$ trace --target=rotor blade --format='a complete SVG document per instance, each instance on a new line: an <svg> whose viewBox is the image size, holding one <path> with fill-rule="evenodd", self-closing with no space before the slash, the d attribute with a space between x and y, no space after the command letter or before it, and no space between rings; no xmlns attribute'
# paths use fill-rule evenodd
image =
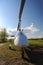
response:
<svg viewBox="0 0 43 65"><path fill-rule="evenodd" d="M19 15L19 19L21 20L21 18L24 6L25 2L25 0L21 0L21 3Z"/></svg>
<svg viewBox="0 0 43 65"><path fill-rule="evenodd" d="M21 20L19 20L17 30L21 31Z"/></svg>
<svg viewBox="0 0 43 65"><path fill-rule="evenodd" d="M17 30L19 30L20 32L21 28L21 18L24 6L25 2L25 0L21 0L21 3L19 15L19 20Z"/></svg>

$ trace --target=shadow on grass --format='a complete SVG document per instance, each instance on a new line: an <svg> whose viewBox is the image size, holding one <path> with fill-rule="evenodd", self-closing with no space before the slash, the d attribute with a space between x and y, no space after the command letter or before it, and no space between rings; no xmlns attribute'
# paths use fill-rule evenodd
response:
<svg viewBox="0 0 43 65"><path fill-rule="evenodd" d="M28 49L24 48L24 53L25 51L24 55L23 60L25 60L32 63L36 65L43 65L43 48L42 48L39 46L34 46L36 47L32 47L28 48L30 47L26 48ZM28 56L25 56L25 52L26 54Z"/></svg>
<svg viewBox="0 0 43 65"><path fill-rule="evenodd" d="M10 50L15 51L16 51L15 47L14 49L10 47L9 48Z"/></svg>

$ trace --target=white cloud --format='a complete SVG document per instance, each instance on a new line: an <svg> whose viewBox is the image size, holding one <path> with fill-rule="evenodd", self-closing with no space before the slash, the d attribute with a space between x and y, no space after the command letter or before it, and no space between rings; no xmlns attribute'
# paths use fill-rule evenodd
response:
<svg viewBox="0 0 43 65"><path fill-rule="evenodd" d="M32 23L30 26L26 27L23 29L25 34L26 34L27 38L35 38L39 37L39 34L38 34L40 30L41 29L39 29ZM37 37L36 35L37 33ZM40 35L40 37L41 37L41 36Z"/></svg>
<svg viewBox="0 0 43 65"><path fill-rule="evenodd" d="M23 28L24 35L25 33L28 39L29 38L39 38L43 37L43 34L42 36L43 32L39 32L40 30L36 27L35 27L33 23L31 25L25 28ZM7 33L10 35L15 35L17 31L17 28L12 28L14 29L7 28ZM2 30L1 27L0 30ZM37 34L36 35L36 33L37 33ZM39 33L39 34L38 35L38 33Z"/></svg>
<svg viewBox="0 0 43 65"><path fill-rule="evenodd" d="M37 36L32 36L32 38L43 38L43 36L41 35Z"/></svg>
<svg viewBox="0 0 43 65"><path fill-rule="evenodd" d="M29 32L33 34L34 33L39 31L40 30L36 27L35 27L33 23L31 25L25 28L23 28L24 32L28 33ZM8 35L9 33L13 33L17 31L17 28L11 29L8 28L7 31ZM1 30L1 29L0 28L0 30ZM42 31L42 33L43 33L43 32Z"/></svg>
<svg viewBox="0 0 43 65"><path fill-rule="evenodd" d="M35 27L33 23L28 27L24 28L24 30L32 31L30 32L33 33L40 31L39 30L37 27Z"/></svg>
<svg viewBox="0 0 43 65"><path fill-rule="evenodd" d="M38 32L40 30L36 27L35 27L33 23L28 27L24 28L23 29L24 34L25 33L28 38L34 37L34 33L37 34L34 32ZM17 28L13 28L15 29L7 29L8 34L12 34L11 35L15 33L17 30Z"/></svg>
<svg viewBox="0 0 43 65"><path fill-rule="evenodd" d="M17 31L17 28L13 28L15 29L7 29L7 33L10 34L11 34Z"/></svg>

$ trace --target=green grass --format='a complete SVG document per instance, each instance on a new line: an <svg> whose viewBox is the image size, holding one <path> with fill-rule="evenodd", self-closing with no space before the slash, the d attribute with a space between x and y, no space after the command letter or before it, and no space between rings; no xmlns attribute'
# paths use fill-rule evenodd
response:
<svg viewBox="0 0 43 65"><path fill-rule="evenodd" d="M12 42L10 41L8 42L2 46L0 46L0 62L3 63L1 62L5 63L2 65L6 64L4 65L19 65L17 64L22 65L30 65L29 62L25 61L21 58L21 50L20 52L21 48L22 47L18 47L14 46ZM43 40L28 40L30 45L37 44L43 44ZM14 50L10 50L9 48L9 44L12 44L12 49ZM31 63L31 65L32 65L32 64Z"/></svg>
<svg viewBox="0 0 43 65"><path fill-rule="evenodd" d="M31 44L29 45L36 45L34 44L38 45L43 44L43 40L39 39L31 39L27 41Z"/></svg>

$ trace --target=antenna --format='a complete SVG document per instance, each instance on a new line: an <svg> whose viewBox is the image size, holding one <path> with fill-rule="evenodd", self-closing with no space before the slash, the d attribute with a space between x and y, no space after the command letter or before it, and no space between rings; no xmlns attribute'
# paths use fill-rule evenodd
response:
<svg viewBox="0 0 43 65"><path fill-rule="evenodd" d="M21 18L24 6L25 2L25 0L21 0L21 3L19 15L19 20L17 30L21 31Z"/></svg>

